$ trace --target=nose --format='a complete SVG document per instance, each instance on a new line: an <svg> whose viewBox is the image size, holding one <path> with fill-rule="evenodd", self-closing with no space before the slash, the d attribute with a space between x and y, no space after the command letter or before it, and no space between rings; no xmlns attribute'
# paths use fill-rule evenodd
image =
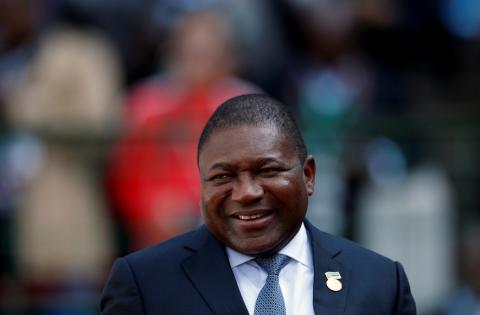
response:
<svg viewBox="0 0 480 315"><path fill-rule="evenodd" d="M232 200L243 204L247 204L257 200L263 196L264 191L262 187L251 175L245 174L240 174L235 182L233 186L232 193Z"/></svg>

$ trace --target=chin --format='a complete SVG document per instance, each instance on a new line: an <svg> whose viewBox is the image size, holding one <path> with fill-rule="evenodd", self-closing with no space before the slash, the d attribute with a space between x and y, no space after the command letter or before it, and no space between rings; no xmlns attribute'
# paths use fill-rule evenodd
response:
<svg viewBox="0 0 480 315"><path fill-rule="evenodd" d="M269 242L261 245L257 243L257 246L252 246L251 247L251 243L255 242L257 242L253 240L249 242L250 244L243 244L246 246L237 246L232 248L234 248L238 251L244 254L252 256L268 256L277 252L282 248L284 247L282 246L288 242L285 241Z"/></svg>

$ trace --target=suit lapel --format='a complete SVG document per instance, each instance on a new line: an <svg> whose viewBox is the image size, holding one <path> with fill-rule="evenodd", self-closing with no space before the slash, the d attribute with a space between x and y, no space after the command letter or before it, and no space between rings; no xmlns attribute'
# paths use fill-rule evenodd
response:
<svg viewBox="0 0 480 315"><path fill-rule="evenodd" d="M195 287L215 314L248 314L248 312L242 298L225 252L223 245L219 242L209 233L204 226L196 232L202 235L197 238L199 241L188 248L197 252L183 262L183 269L192 282Z"/></svg>
<svg viewBox="0 0 480 315"><path fill-rule="evenodd" d="M334 258L341 253L341 249L337 248L330 242L325 242L322 232L315 228L308 221L304 221L309 235L314 265L314 276L313 303L315 314L343 314L346 303L346 299L350 283L350 272ZM327 278L324 273L328 271L336 271L340 272L341 276L342 289L337 292L330 290L326 285Z"/></svg>

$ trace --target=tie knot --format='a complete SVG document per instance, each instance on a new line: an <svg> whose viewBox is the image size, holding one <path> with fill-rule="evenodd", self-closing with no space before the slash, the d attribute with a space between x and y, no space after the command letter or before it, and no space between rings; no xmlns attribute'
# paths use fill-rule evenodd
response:
<svg viewBox="0 0 480 315"><path fill-rule="evenodd" d="M256 258L256 262L266 271L268 275L278 275L281 269L287 264L290 259L291 258L287 256L282 254L275 254L275 255L268 257L264 258L258 257L260 258Z"/></svg>

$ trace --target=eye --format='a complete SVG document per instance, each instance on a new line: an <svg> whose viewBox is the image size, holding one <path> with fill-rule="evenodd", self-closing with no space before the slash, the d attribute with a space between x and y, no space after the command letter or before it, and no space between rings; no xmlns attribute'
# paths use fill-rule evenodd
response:
<svg viewBox="0 0 480 315"><path fill-rule="evenodd" d="M220 173L222 174L218 174L211 176L208 180L208 181L219 182L224 182L230 180L234 175L230 173Z"/></svg>
<svg viewBox="0 0 480 315"><path fill-rule="evenodd" d="M257 173L261 175L268 176L273 176L284 171L285 171L285 169L278 167L262 167L264 168L260 168Z"/></svg>

